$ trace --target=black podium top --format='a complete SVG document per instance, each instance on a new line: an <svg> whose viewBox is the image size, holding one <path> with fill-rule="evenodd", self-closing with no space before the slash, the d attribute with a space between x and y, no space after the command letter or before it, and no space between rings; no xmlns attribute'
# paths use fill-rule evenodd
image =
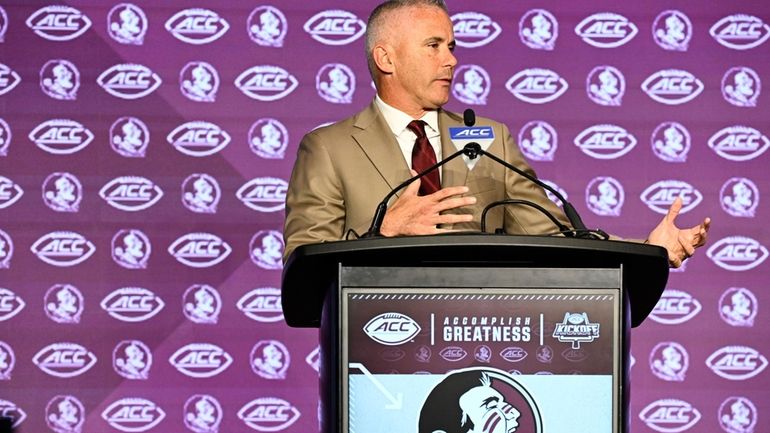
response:
<svg viewBox="0 0 770 433"><path fill-rule="evenodd" d="M665 288L668 276L667 251L663 248L645 244L617 241L578 239L561 237L498 235L473 233L362 239L304 245L296 248L285 265L282 282L282 305L287 325L295 327L319 327L325 292L337 282L338 263L346 266L415 267L487 267L613 268L623 264L623 283L631 302L631 326L637 327L653 309Z"/></svg>

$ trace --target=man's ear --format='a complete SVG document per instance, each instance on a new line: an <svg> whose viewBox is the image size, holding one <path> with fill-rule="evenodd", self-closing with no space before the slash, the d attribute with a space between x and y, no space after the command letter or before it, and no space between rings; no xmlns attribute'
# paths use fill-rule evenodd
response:
<svg viewBox="0 0 770 433"><path fill-rule="evenodd" d="M376 45L373 49L373 57L374 61L378 68L384 73L390 74L394 72L395 68L390 47L383 45Z"/></svg>

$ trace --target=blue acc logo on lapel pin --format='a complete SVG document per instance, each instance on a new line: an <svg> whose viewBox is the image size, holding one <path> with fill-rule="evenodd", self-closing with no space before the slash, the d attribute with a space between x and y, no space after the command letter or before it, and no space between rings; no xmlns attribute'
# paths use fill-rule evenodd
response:
<svg viewBox="0 0 770 433"><path fill-rule="evenodd" d="M461 149L466 145L473 142L478 143L485 152L490 146L494 140L494 132L492 126L477 126L475 127L449 127L451 141L457 150ZM466 156L462 156L469 170L472 170L479 158L474 159L470 159Z"/></svg>

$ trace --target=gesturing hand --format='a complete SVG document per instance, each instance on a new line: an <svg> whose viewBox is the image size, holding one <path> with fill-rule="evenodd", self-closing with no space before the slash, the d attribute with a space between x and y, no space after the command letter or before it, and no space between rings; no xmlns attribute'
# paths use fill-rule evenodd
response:
<svg viewBox="0 0 770 433"><path fill-rule="evenodd" d="M682 200L679 196L670 207L667 214L657 226L653 229L648 238L648 243L664 247L668 252L669 265L675 268L681 266L682 262L694 254L696 248L703 246L706 242L711 219L706 217L702 223L687 229L679 229L675 224L675 220L682 207Z"/></svg>

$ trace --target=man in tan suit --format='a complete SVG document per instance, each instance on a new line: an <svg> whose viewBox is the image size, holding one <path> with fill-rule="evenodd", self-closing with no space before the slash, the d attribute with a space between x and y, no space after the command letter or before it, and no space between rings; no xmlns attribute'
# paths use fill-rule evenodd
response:
<svg viewBox="0 0 770 433"><path fill-rule="evenodd" d="M366 47L368 65L377 90L377 97L366 109L348 119L308 133L301 141L288 192L284 233L286 243L285 260L298 245L344 239L350 229L361 235L367 230L377 205L392 189L412 175L412 147L420 138L411 125L412 120L420 120L436 161L456 151L447 134L449 126L463 126L462 117L440 109L449 99L451 81L457 60L453 54L455 42L451 20L442 0L392 0L379 5L368 19ZM471 171L460 157L441 167L439 191L419 195L420 181L406 188L390 204L380 232L386 236L435 234L455 230L479 230L481 212L488 203L507 198L525 199L540 205L559 218L562 224L569 225L561 210L548 199L541 188L487 158L482 158ZM677 200L661 223L650 234L647 241L667 248L672 266L677 266L705 242L710 219L690 229L680 230L673 224L682 202ZM527 206L497 207L487 215L488 227L503 227L509 234L545 234L558 231L557 227L539 211ZM488 151L533 174L513 140L506 126L480 117L477 126L492 126L495 138Z"/></svg>

